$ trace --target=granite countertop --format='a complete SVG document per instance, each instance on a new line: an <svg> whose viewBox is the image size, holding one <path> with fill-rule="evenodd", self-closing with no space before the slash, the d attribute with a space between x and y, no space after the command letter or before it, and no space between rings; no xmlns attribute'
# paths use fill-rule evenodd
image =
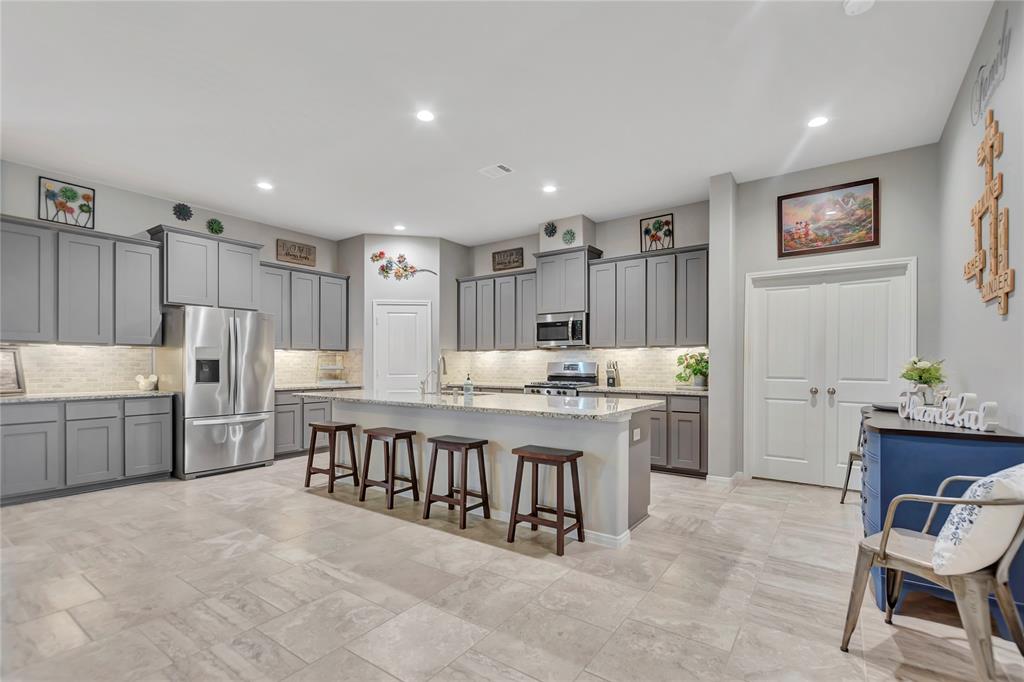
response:
<svg viewBox="0 0 1024 682"><path fill-rule="evenodd" d="M300 396L328 398L334 401L401 407L406 407L562 419L601 421L627 421L632 413L662 408L661 401L622 398L550 396L518 394L475 395L467 399L460 395L448 395L428 394L422 397L415 393L396 397L370 391L317 391L299 393Z"/></svg>
<svg viewBox="0 0 1024 682"><path fill-rule="evenodd" d="M674 387L626 386L610 387L598 385L579 389L580 392L591 393L614 393L637 394L651 394L673 396L708 396L708 389L686 385L682 385L678 388Z"/></svg>
<svg viewBox="0 0 1024 682"><path fill-rule="evenodd" d="M314 383L307 383L303 384L276 384L274 388L275 392L300 391L333 390L346 390L361 389L363 385L357 384L350 384L335 386L324 386Z"/></svg>
<svg viewBox="0 0 1024 682"><path fill-rule="evenodd" d="M474 389L480 389L503 390L523 390L525 383L480 382L480 383L474 381ZM445 389L453 389L462 390L463 383L448 382L443 385Z"/></svg>
<svg viewBox="0 0 1024 682"><path fill-rule="evenodd" d="M83 392L66 393L36 394L31 393L0 396L0 404L5 405L22 403L83 401L88 400L170 397L175 395L174 392L157 390L151 391L129 390L120 390L118 391Z"/></svg>

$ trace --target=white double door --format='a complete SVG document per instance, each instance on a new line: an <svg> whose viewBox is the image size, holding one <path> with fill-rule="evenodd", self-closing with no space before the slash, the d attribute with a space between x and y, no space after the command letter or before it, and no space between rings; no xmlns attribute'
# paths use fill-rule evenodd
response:
<svg viewBox="0 0 1024 682"><path fill-rule="evenodd" d="M803 483L842 486L849 451L857 446L861 408L874 402L894 402L900 389L899 373L916 346L913 268L905 264L862 271L857 269L768 277L748 289L748 367L752 375L754 396L748 396L747 443L753 451L747 459L755 476ZM859 488L859 471L851 479L851 487Z"/></svg>

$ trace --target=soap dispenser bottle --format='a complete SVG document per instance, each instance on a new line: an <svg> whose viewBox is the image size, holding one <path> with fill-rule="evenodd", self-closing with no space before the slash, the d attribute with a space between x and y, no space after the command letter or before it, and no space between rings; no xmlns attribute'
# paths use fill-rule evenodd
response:
<svg viewBox="0 0 1024 682"><path fill-rule="evenodd" d="M464 396L472 396L474 388L473 383L468 372L466 379L463 385L463 392Z"/></svg>

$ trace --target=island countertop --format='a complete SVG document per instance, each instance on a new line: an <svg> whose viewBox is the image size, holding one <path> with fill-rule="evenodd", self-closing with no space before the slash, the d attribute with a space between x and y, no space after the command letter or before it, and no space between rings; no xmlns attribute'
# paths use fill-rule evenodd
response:
<svg viewBox="0 0 1024 682"><path fill-rule="evenodd" d="M305 397L326 398L339 402L471 412L563 419L603 421L627 421L632 413L662 408L662 401L609 398L590 396L546 396L530 394L499 394L485 395L477 394L467 399L461 395L415 394L390 395L366 390L343 390L339 391L310 391L296 394Z"/></svg>

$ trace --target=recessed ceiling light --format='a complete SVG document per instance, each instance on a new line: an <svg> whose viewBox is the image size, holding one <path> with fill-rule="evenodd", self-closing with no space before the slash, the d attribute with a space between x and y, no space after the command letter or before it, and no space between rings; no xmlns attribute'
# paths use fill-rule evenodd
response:
<svg viewBox="0 0 1024 682"><path fill-rule="evenodd" d="M397 231L403 231L407 228L403 225L398 224L400 225L395 225L393 229Z"/></svg>
<svg viewBox="0 0 1024 682"><path fill-rule="evenodd" d="M822 116L818 116L813 118L808 121L807 126L814 128L823 126L829 122L829 118Z"/></svg>
<svg viewBox="0 0 1024 682"><path fill-rule="evenodd" d="M557 187L555 185L551 184L547 184L542 187L542 191L546 193L553 193L557 191Z"/></svg>
<svg viewBox="0 0 1024 682"><path fill-rule="evenodd" d="M272 183L265 181L261 181L256 183L257 188L261 190L267 191L271 190L275 187Z"/></svg>
<svg viewBox="0 0 1024 682"><path fill-rule="evenodd" d="M420 121L427 122L433 121L436 118L433 112L424 109L417 112L416 116Z"/></svg>
<svg viewBox="0 0 1024 682"><path fill-rule="evenodd" d="M849 16L856 16L864 13L871 9L875 3L875 0L843 0L843 6L845 13Z"/></svg>

